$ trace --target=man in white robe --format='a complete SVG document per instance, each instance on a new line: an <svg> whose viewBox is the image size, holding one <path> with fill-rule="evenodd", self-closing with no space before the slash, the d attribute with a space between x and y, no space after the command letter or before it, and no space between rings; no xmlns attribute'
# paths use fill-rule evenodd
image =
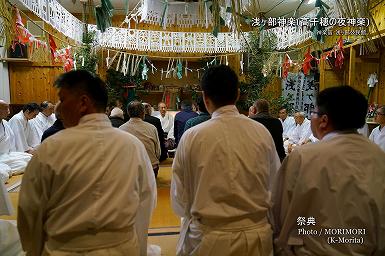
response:
<svg viewBox="0 0 385 256"><path fill-rule="evenodd" d="M163 131L167 134L172 130L174 123L174 116L167 112L167 108L165 103L164 102L160 102L158 105L158 109L159 113L154 116L160 119Z"/></svg>
<svg viewBox="0 0 385 256"><path fill-rule="evenodd" d="M280 164L273 140L269 132L263 125L240 114L235 106L236 99L239 94L237 74L227 66L222 65L208 69L202 79L203 96L208 112L212 114L211 119L187 130L181 138L172 167L173 171L171 187L171 199L174 212L184 218L177 247L177 255L255 255L268 256L272 254L272 235L271 227L267 220L267 213L270 206L269 185Z"/></svg>
<svg viewBox="0 0 385 256"><path fill-rule="evenodd" d="M152 210L155 206L156 188L151 163L141 142L132 135L112 127L111 123L105 113L108 98L105 83L98 77L85 70L65 72L54 83L59 89L59 113L66 129L48 138L40 145L28 166L22 180L18 211L18 227L23 248L29 255L97 255L146 255L147 233Z"/></svg>
<svg viewBox="0 0 385 256"><path fill-rule="evenodd" d="M300 147L287 156L278 173L272 196L273 200L273 213L276 250L276 255L317 256L331 255L336 256L362 256L367 255L378 256L385 255L385 153L363 136L357 133L357 128L362 127L365 121L367 106L367 101L361 93L348 86L341 86L324 89L317 97L317 107L312 114L311 125L313 133L320 141ZM349 111L345 110L349 105Z"/></svg>
<svg viewBox="0 0 385 256"><path fill-rule="evenodd" d="M293 117L289 116L288 115L286 108L285 109L284 107L279 109L279 120L281 121L283 128L283 139L286 140L288 139L294 129L295 129L296 125L295 119Z"/></svg>
<svg viewBox="0 0 385 256"><path fill-rule="evenodd" d="M159 159L161 151L160 144L156 127L153 125L144 121L144 117L145 113L143 104L138 101L133 101L128 104L127 108L127 112L131 119L118 128L129 133L133 135L140 140L143 144L149 157L154 171L155 177L157 177L159 168Z"/></svg>
<svg viewBox="0 0 385 256"><path fill-rule="evenodd" d="M9 115L9 104L2 100L0 100L0 173L1 177L4 182L8 180L12 175L23 173L26 166L32 155L27 153L21 152L15 152L15 138L14 134L12 130L8 124L4 119Z"/></svg>
<svg viewBox="0 0 385 256"><path fill-rule="evenodd" d="M289 137L288 141L287 152L290 153L294 147L302 145L306 143L309 139L312 133L310 125L310 120L307 119L304 112L298 112L294 114L294 118L297 125L296 126Z"/></svg>
<svg viewBox="0 0 385 256"><path fill-rule="evenodd" d="M51 102L47 101L45 101L40 104L40 111L38 115L30 121L30 124L34 133L34 137L37 141L32 143L34 148L35 147L39 145L40 145L41 139L43 134L45 130L52 126L56 119L53 113L54 113L54 106Z"/></svg>
<svg viewBox="0 0 385 256"><path fill-rule="evenodd" d="M29 103L23 106L23 110L18 113L12 117L9 121L9 125L11 128L15 136L15 142L16 152L22 152L33 153L34 149L33 149L36 143L33 141L38 141L34 137L35 135L30 124L30 120L36 117L39 112L39 106L35 103Z"/></svg>
<svg viewBox="0 0 385 256"><path fill-rule="evenodd" d="M384 130L385 122L385 106L382 106L376 110L376 115L375 119L378 124L379 122L379 126L378 126L375 128L374 128L369 137L370 140L376 144L384 151L385 151L385 128Z"/></svg>

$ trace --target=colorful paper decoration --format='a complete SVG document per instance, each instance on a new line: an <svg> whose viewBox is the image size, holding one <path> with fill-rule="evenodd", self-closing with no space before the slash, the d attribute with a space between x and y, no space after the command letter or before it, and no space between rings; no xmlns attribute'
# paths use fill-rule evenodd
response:
<svg viewBox="0 0 385 256"><path fill-rule="evenodd" d="M282 73L282 78L286 78L288 75L289 70L292 63L292 62L289 55L286 52L284 61L282 65L283 72Z"/></svg>
<svg viewBox="0 0 385 256"><path fill-rule="evenodd" d="M310 47L308 47L308 49L305 55L305 57L302 65L302 69L304 74L307 75L309 74L312 67L311 65L311 61L312 61L314 57L310 54Z"/></svg>

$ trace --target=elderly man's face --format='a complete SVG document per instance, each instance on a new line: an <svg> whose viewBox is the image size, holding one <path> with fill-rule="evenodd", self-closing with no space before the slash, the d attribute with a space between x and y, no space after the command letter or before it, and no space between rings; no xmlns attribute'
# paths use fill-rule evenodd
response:
<svg viewBox="0 0 385 256"><path fill-rule="evenodd" d="M54 114L54 105L51 103L49 103L47 108L42 111L45 116L50 116L53 112Z"/></svg>
<svg viewBox="0 0 385 256"><path fill-rule="evenodd" d="M375 121L380 124L383 125L385 124L385 112L382 111L382 109L377 109L376 112Z"/></svg>
<svg viewBox="0 0 385 256"><path fill-rule="evenodd" d="M295 114L294 117L296 124L300 124L301 125L303 123L304 119L304 117L300 115Z"/></svg>
<svg viewBox="0 0 385 256"><path fill-rule="evenodd" d="M0 119L4 119L7 118L7 117L9 114L10 113L9 108L9 104L5 102L1 101L0 102Z"/></svg>
<svg viewBox="0 0 385 256"><path fill-rule="evenodd" d="M58 111L62 121L65 128L67 128L75 126L79 123L80 118L82 117L81 110L81 95L80 93L71 91L65 88L60 88L58 93L60 101L60 105L58 107Z"/></svg>
<svg viewBox="0 0 385 256"><path fill-rule="evenodd" d="M160 103L158 107L159 107L159 111L162 116L164 116L166 113L167 109L165 104L164 103Z"/></svg>
<svg viewBox="0 0 385 256"><path fill-rule="evenodd" d="M279 110L279 117L280 119L285 120L287 117L287 113L286 109L283 109Z"/></svg>

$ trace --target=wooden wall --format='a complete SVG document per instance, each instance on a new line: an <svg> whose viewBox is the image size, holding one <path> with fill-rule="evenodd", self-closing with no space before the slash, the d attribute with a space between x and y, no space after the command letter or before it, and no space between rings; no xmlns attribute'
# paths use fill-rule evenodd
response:
<svg viewBox="0 0 385 256"><path fill-rule="evenodd" d="M320 68L321 77L320 78L320 90L333 86L342 85L349 85L360 91L366 96L368 93L368 89L367 80L370 73L377 72L379 81L374 90L369 100L369 103L385 104L385 48L380 46L379 38L380 36L385 43L385 0L372 8L371 12L375 21L379 31L369 31L369 32L378 48L378 52L370 54L366 52L362 52L362 40L353 36L344 36L342 37L354 43L345 47L344 56L344 65L342 71L332 67L325 61L321 61ZM329 48L334 46L339 37L335 35L333 36L326 37L325 44L323 44L324 49Z"/></svg>
<svg viewBox="0 0 385 256"><path fill-rule="evenodd" d="M46 48L35 49L33 55L29 57L30 61L9 61L8 64L10 87L11 104L17 105L32 102L40 103L45 100L56 102L58 99L56 90L53 86L53 84L58 75L64 72L61 64L53 64L50 55L49 46ZM44 28L46 30L53 35L63 40L64 42L55 39L56 44L59 49L66 47L69 43L74 46L75 42L54 29L49 25L45 23ZM27 12L28 16L33 20L41 20L31 12ZM46 32L44 37L38 39L48 42L48 35ZM23 23L26 24L26 18L23 14L22 17Z"/></svg>
<svg viewBox="0 0 385 256"><path fill-rule="evenodd" d="M11 104L24 104L29 102L33 102L40 103L45 100L49 100L53 102L58 102L57 90L52 86L57 76L63 72L61 66L48 66L19 63L11 63L9 70L9 76L11 83Z"/></svg>
<svg viewBox="0 0 385 256"><path fill-rule="evenodd" d="M344 85L349 85L362 92L365 96L368 95L368 87L367 82L369 75L375 72L378 74L378 79L379 81L371 95L370 99L368 99L369 103L377 103L381 105L385 105L385 52L385 48L381 49L376 53L359 56L359 45L348 47L345 51L344 67L340 70L330 66L327 61L322 60L320 66L321 77L320 78L320 90L333 86Z"/></svg>

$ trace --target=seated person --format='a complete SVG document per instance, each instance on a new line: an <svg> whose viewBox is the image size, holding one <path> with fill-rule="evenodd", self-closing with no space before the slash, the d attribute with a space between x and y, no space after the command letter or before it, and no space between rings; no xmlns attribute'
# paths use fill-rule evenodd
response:
<svg viewBox="0 0 385 256"><path fill-rule="evenodd" d="M4 100L0 100L0 160L0 172L3 182L5 182L13 175L23 173L26 166L32 155L27 153L21 152L16 152L15 140L15 136L7 121L3 120L9 115L9 106Z"/></svg>
<svg viewBox="0 0 385 256"><path fill-rule="evenodd" d="M127 108L127 112L130 118L128 122L127 122L118 128L122 130L128 132L136 137L143 143L152 165L155 177L157 177L159 168L159 160L161 152L161 149L157 130L155 126L151 124L144 121L144 108L143 104L138 101L133 101L128 104Z"/></svg>
<svg viewBox="0 0 385 256"><path fill-rule="evenodd" d="M279 110L279 120L281 121L283 129L283 137L284 141L290 138L289 137L289 136L295 128L296 127L296 123L293 117L288 115L287 111L285 107L281 107Z"/></svg>
<svg viewBox="0 0 385 256"><path fill-rule="evenodd" d="M56 119L52 126L45 130L42 136L42 142L49 137L60 131L64 129L64 126L62 122L60 114L58 110L59 109L60 101L55 105L55 106L54 110Z"/></svg>
<svg viewBox="0 0 385 256"><path fill-rule="evenodd" d="M30 124L34 134L34 136L33 137L37 140L31 144L33 145L31 146L35 147L41 143L42 136L45 130L52 126L56 119L53 113L54 113L54 107L55 107L52 103L48 101L45 101L40 104L40 111L38 115L30 121Z"/></svg>
<svg viewBox="0 0 385 256"><path fill-rule="evenodd" d="M125 123L124 120L124 114L123 110L117 107L116 107L111 110L111 112L109 118L111 122L112 126L118 128Z"/></svg>
<svg viewBox="0 0 385 256"><path fill-rule="evenodd" d="M201 95L199 98L198 96L197 102L198 116L190 119L188 120L187 121L185 125L184 131L188 130L188 129L201 123L210 119L211 117L207 110L203 100L203 98Z"/></svg>
<svg viewBox="0 0 385 256"><path fill-rule="evenodd" d="M183 100L181 104L181 111L179 112L175 115L174 124L174 132L175 142L177 146L184 132L186 122L190 119L198 116L198 114L192 110L192 102L187 100Z"/></svg>
<svg viewBox="0 0 385 256"><path fill-rule="evenodd" d="M385 151L385 128L384 130L385 122L385 106L382 106L376 110L376 114L375 121L380 125L375 128L374 128L369 137L370 140L376 144L384 151Z"/></svg>
<svg viewBox="0 0 385 256"><path fill-rule="evenodd" d="M296 126L292 133L289 137L288 141L287 148L288 153L290 153L295 146L299 146L305 144L306 140L310 137L312 133L311 129L310 120L307 119L304 112L296 112L294 116L295 121L297 125Z"/></svg>
<svg viewBox="0 0 385 256"><path fill-rule="evenodd" d="M15 136L15 147L16 147L15 151L20 152L24 152L33 154L35 145L37 140L31 126L30 121L38 115L40 108L36 103L28 103L23 106L23 110L18 113L12 117L9 121L9 125L11 128Z"/></svg>
<svg viewBox="0 0 385 256"><path fill-rule="evenodd" d="M154 116L160 119L163 131L164 131L165 135L166 138L171 129L173 133L174 118L175 117L168 112L167 111L167 107L165 103L164 102L160 102L158 105L158 112L155 114L154 112Z"/></svg>

